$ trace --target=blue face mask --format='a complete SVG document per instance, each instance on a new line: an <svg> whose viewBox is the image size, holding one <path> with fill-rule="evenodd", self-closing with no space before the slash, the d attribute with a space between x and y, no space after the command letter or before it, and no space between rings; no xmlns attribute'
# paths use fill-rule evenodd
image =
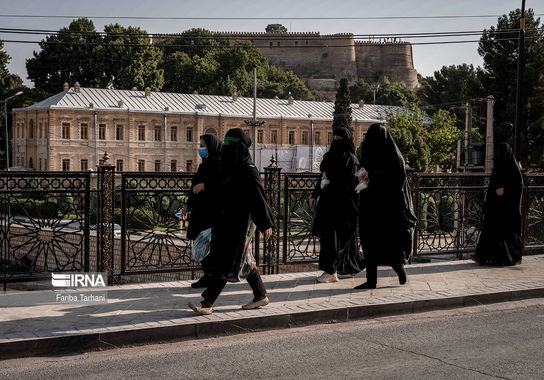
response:
<svg viewBox="0 0 544 380"><path fill-rule="evenodd" d="M203 159L207 158L208 156L208 154L205 147L200 147L202 148L198 148L198 152L200 157Z"/></svg>

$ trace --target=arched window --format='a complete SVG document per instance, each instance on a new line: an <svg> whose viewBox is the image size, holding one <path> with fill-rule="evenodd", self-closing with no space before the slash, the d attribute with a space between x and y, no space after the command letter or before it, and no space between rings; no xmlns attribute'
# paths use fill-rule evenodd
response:
<svg viewBox="0 0 544 380"><path fill-rule="evenodd" d="M213 128L208 128L207 130L206 128L205 134L210 134L212 135L217 136L217 133L215 129Z"/></svg>
<svg viewBox="0 0 544 380"><path fill-rule="evenodd" d="M33 160L31 156L29 159L28 165L30 169L33 169Z"/></svg>
<svg viewBox="0 0 544 380"><path fill-rule="evenodd" d="M33 139L34 137L34 124L32 118L29 123L29 130L28 137L29 139Z"/></svg>

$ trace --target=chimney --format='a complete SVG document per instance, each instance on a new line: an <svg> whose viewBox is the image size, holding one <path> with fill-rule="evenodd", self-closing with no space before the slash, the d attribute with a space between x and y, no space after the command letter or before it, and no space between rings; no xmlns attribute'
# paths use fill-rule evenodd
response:
<svg viewBox="0 0 544 380"><path fill-rule="evenodd" d="M123 100L118 100L118 106L119 108L123 108L124 107L124 103Z"/></svg>
<svg viewBox="0 0 544 380"><path fill-rule="evenodd" d="M294 99L292 95L290 93L288 97L287 101L288 99L288 104L292 104L294 103Z"/></svg>
<svg viewBox="0 0 544 380"><path fill-rule="evenodd" d="M135 85L133 88L132 86L132 91L138 91L138 89Z"/></svg>
<svg viewBox="0 0 544 380"><path fill-rule="evenodd" d="M274 99L278 99L280 98L276 95L272 98Z"/></svg>
<svg viewBox="0 0 544 380"><path fill-rule="evenodd" d="M74 87L74 91L78 93L80 92L80 84L79 82L75 82Z"/></svg>
<svg viewBox="0 0 544 380"><path fill-rule="evenodd" d="M63 86L63 91L65 91L69 90L69 86L68 82L65 82Z"/></svg>
<svg viewBox="0 0 544 380"><path fill-rule="evenodd" d="M89 103L89 108L92 109L94 108L94 104L92 103L93 102Z"/></svg>
<svg viewBox="0 0 544 380"><path fill-rule="evenodd" d="M165 106L164 109L165 111L169 111L169 106Z"/></svg>
<svg viewBox="0 0 544 380"><path fill-rule="evenodd" d="M150 87L146 87L145 90L145 95L146 97L150 97L151 95L151 91Z"/></svg>
<svg viewBox="0 0 544 380"><path fill-rule="evenodd" d="M238 95L236 91L235 90L232 94L232 99L233 101L237 101L238 97Z"/></svg>
<svg viewBox="0 0 544 380"><path fill-rule="evenodd" d="M198 94L198 92L199 91L195 90L194 89L193 94Z"/></svg>
<svg viewBox="0 0 544 380"><path fill-rule="evenodd" d="M359 104L359 108L363 108L364 106L364 100L361 99L358 104Z"/></svg>

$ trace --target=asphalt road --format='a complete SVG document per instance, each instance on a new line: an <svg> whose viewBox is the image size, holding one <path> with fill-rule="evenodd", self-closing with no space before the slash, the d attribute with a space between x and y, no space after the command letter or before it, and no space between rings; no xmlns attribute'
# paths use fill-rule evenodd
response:
<svg viewBox="0 0 544 380"><path fill-rule="evenodd" d="M155 378L243 378L372 379L376 378L391 379L484 379L488 378L533 379L544 379L544 298L523 301L399 316L378 318L346 323L319 325L182 342L115 349L67 356L16 359L0 361L0 378L13 379L65 379L84 378L88 379Z"/></svg>

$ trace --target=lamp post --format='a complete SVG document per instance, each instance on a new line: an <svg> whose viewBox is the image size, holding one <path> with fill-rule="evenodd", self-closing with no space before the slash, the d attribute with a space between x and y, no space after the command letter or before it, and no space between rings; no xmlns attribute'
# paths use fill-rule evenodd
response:
<svg viewBox="0 0 544 380"><path fill-rule="evenodd" d="M15 97L20 95L23 94L23 91L20 91L15 94L9 97L4 100L5 124L5 147L6 153L5 151L6 157L6 171L9 171L9 142L8 127L8 123L7 104L8 100Z"/></svg>

